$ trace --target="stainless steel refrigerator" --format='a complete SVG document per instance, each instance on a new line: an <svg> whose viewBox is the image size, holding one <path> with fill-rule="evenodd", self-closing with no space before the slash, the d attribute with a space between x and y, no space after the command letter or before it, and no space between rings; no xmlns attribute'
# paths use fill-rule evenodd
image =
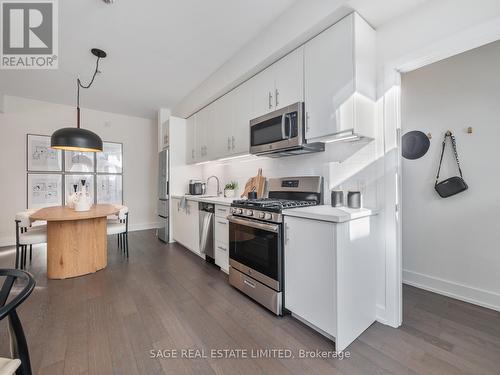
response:
<svg viewBox="0 0 500 375"><path fill-rule="evenodd" d="M158 179L159 183L158 190L158 214L161 224L160 228L158 230L158 239L165 242L169 242L169 152L167 148L159 153L159 170Z"/></svg>

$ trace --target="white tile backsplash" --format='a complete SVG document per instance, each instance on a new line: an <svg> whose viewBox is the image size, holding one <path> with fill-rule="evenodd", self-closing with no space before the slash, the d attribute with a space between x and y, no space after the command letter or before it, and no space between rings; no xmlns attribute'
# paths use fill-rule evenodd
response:
<svg viewBox="0 0 500 375"><path fill-rule="evenodd" d="M248 179L258 174L258 169L262 168L264 177L269 178L277 177L298 176L319 175L324 177L324 204L330 204L330 189L340 186L345 190L361 190L363 194L363 202L366 207L374 208L378 207L377 196L377 182L381 175L377 173L376 150L376 141L365 141L334 143L326 144L325 152L312 154L277 158L259 157L253 156L223 161L210 162L201 166L204 181L213 174L219 177L222 187L227 183L233 181L238 182L239 188L238 194L241 194ZM207 188L207 194L216 193L215 180L211 180Z"/></svg>

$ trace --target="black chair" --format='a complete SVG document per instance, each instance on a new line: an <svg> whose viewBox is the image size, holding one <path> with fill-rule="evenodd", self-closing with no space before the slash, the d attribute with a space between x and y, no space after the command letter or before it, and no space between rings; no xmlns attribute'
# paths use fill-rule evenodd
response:
<svg viewBox="0 0 500 375"><path fill-rule="evenodd" d="M19 359L22 363L16 372L17 375L32 375L28 347L26 337L16 310L28 297L33 291L36 283L32 275L25 271L14 269L0 269L0 277L6 277L0 292L0 321L8 317L10 336L11 340L12 356ZM24 281L23 289L13 298L7 303L12 287L16 281Z"/></svg>

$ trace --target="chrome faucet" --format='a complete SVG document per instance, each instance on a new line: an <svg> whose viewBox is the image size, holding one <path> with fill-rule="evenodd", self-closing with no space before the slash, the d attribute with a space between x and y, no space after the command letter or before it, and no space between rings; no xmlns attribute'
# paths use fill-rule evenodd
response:
<svg viewBox="0 0 500 375"><path fill-rule="evenodd" d="M214 175L213 175L209 177L208 176L206 183L208 187L208 183L211 178L215 178L217 183L217 197L219 197L222 193L222 191L220 189L220 182L218 177Z"/></svg>

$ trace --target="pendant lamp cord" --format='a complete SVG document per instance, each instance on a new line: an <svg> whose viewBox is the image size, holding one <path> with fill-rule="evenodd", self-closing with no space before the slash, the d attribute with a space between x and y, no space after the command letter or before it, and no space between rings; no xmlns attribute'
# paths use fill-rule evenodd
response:
<svg viewBox="0 0 500 375"><path fill-rule="evenodd" d="M80 88L86 89L90 88L94 81L96 76L99 71L99 62L101 58L102 57L97 57L96 66L91 80L88 85L83 85L80 79L81 78L77 78L77 128L80 128Z"/></svg>

